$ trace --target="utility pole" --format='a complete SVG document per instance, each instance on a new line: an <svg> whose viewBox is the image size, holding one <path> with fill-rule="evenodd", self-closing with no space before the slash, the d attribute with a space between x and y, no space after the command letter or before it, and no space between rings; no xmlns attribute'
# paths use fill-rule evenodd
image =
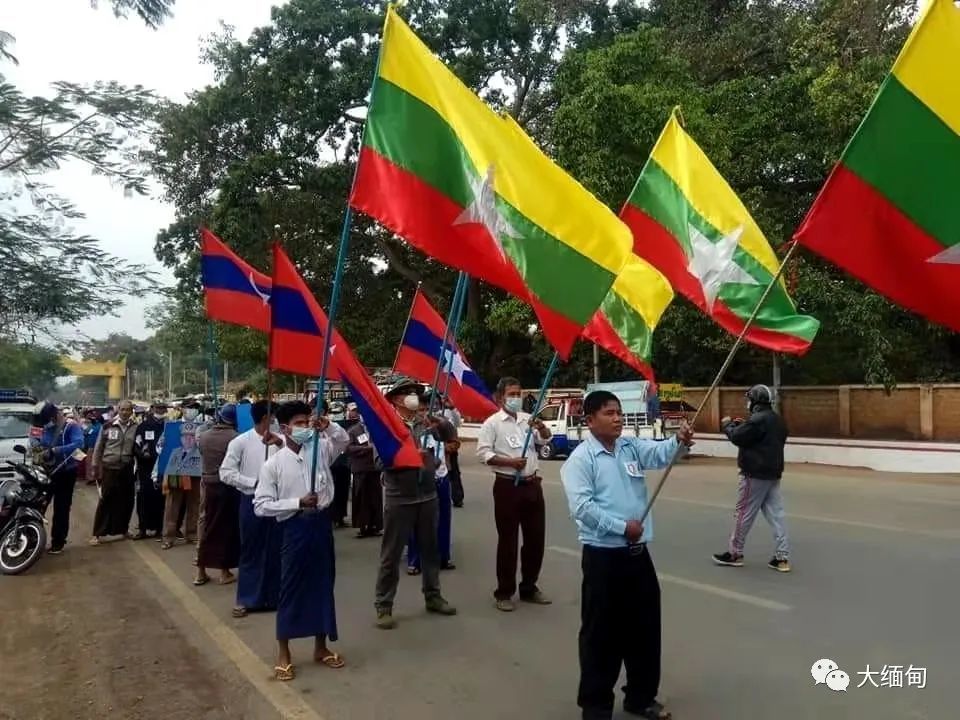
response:
<svg viewBox="0 0 960 720"><path fill-rule="evenodd" d="M595 342L593 345L593 382L597 385L600 381L599 358L599 347Z"/></svg>
<svg viewBox="0 0 960 720"><path fill-rule="evenodd" d="M229 381L229 364L227 360L223 360L223 383L224 389Z"/></svg>
<svg viewBox="0 0 960 720"><path fill-rule="evenodd" d="M781 376L781 370L778 353L774 352L773 357L773 408L778 412L780 412L780 398Z"/></svg>
<svg viewBox="0 0 960 720"><path fill-rule="evenodd" d="M171 350L168 354L168 380L167 389L168 399L172 399L173 395L172 391L173 365L173 354Z"/></svg>

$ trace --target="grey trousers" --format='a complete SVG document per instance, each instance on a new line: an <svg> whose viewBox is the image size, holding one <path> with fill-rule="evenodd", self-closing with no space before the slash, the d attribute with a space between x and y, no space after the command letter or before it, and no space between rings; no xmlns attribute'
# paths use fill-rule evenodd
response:
<svg viewBox="0 0 960 720"><path fill-rule="evenodd" d="M779 481L756 479L740 475L737 500L735 511L735 524L730 540L730 553L743 556L745 541L758 513L762 512L773 531L775 543L775 556L779 559L788 559L790 549L785 520L785 514L782 495Z"/></svg>
<svg viewBox="0 0 960 720"><path fill-rule="evenodd" d="M376 585L375 608L380 609L392 609L398 585L401 560L404 549L411 534L416 534L421 559L422 581L422 592L427 600L440 596L440 560L438 544L438 502L436 498L421 503L402 505L395 504L387 497L384 509L384 527L381 549L380 565Z"/></svg>

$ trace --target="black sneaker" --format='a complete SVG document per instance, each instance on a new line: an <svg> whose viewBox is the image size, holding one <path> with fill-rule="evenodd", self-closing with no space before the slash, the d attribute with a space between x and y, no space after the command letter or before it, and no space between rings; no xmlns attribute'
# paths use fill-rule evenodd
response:
<svg viewBox="0 0 960 720"><path fill-rule="evenodd" d="M733 554L728 551L721 554L714 554L712 558L715 564L722 566L737 567L743 567L743 556Z"/></svg>
<svg viewBox="0 0 960 720"><path fill-rule="evenodd" d="M791 567L789 561L785 558L777 558L775 555L768 563L768 567L779 572L786 573L791 572Z"/></svg>
<svg viewBox="0 0 960 720"><path fill-rule="evenodd" d="M647 705L640 705L631 702L625 699L623 705L624 712L632 715L636 715L649 720L669 720L673 715L659 702L656 699Z"/></svg>
<svg viewBox="0 0 960 720"><path fill-rule="evenodd" d="M47 552L47 554L52 555L57 555L62 554L64 550L64 546L51 546Z"/></svg>

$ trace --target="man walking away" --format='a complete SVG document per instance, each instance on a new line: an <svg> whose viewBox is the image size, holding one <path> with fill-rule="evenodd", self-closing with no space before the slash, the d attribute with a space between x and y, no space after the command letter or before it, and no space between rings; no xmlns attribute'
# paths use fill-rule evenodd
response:
<svg viewBox="0 0 960 720"><path fill-rule="evenodd" d="M521 601L544 605L552 602L537 586L543 559L545 540L545 503L538 468L537 447L549 441L552 433L542 422L521 411L522 391L518 379L505 377L498 382L495 398L502 408L485 420L478 433L477 454L481 461L492 468L494 476L494 511L498 537L496 562L498 583L494 596L497 609L506 612L514 611L513 596L517 588L516 574L519 533L523 531L523 544L521 552L521 580L519 591ZM526 435L530 427L534 428L533 437L524 454Z"/></svg>
<svg viewBox="0 0 960 720"><path fill-rule="evenodd" d="M71 507L79 463L72 455L83 447L83 432L79 425L66 419L63 413L52 403L46 403L41 410L40 419L43 429L41 444L43 451L43 464L48 471L52 471L50 478L53 489L53 506L50 554L54 555L62 552L68 537Z"/></svg>
<svg viewBox="0 0 960 720"><path fill-rule="evenodd" d="M349 461L353 487L351 518L353 527L358 531L356 537L361 538L380 536L383 528L383 490L380 470L376 467L373 448L365 425L359 415L358 409L355 403L350 403L347 408L347 430L350 441L346 451Z"/></svg>
<svg viewBox="0 0 960 720"><path fill-rule="evenodd" d="M455 615L457 610L442 597L440 585L440 558L437 544L438 530L438 505L435 476L438 464L435 451L424 447L425 436L434 432L424 419L418 417L422 387L410 378L399 378L385 394L411 432L414 440L421 449L423 468L384 468L384 533L381 548L380 564L376 585L377 628L388 630L397 626L392 612L399 579L399 568L404 547L413 532L418 537L422 571L422 588L427 612L443 615ZM440 442L447 442L452 438L446 436L435 438Z"/></svg>
<svg viewBox="0 0 960 720"><path fill-rule="evenodd" d="M334 492L329 466L332 459L344 450L348 441L347 432L324 416L311 420L311 407L302 401L289 401L278 408L277 417L285 437L285 446L265 463L260 473L254 500L255 513L262 517L275 517L282 527L281 580L276 626L278 657L274 672L276 680L289 681L296 677L289 646L290 639L315 637L314 661L335 669L344 667L344 660L325 643L338 640L334 593L335 573L334 537L329 509ZM311 492L314 451L317 453L315 492Z"/></svg>
<svg viewBox="0 0 960 720"><path fill-rule="evenodd" d="M240 493L236 488L220 482L220 469L230 443L237 435L237 406L229 402L221 407L211 428L199 435L198 441L202 462L202 480L205 500L204 521L197 553L197 569L194 585L205 585L210 579L206 572L207 567L220 569L219 585L231 584L237 579L229 570L238 566L240 553L240 530L239 519Z"/></svg>
<svg viewBox="0 0 960 720"><path fill-rule="evenodd" d="M338 455L332 462L330 469L334 484L334 498L331 509L334 527L338 529L346 527L346 520L350 491L351 475L348 456L345 452ZM345 419L337 423L346 431L356 422ZM324 414L329 414L329 408L325 400L321 406Z"/></svg>
<svg viewBox="0 0 960 720"><path fill-rule="evenodd" d="M775 545L774 554L767 566L779 572L790 572L789 554L790 550L780 483L784 468L784 448L788 434L784 421L772 407L773 394L767 385L754 385L746 394L746 404L750 415L746 421L722 418L721 429L738 449L738 465L740 474L734 526L728 552L713 555L714 562L721 566L742 567L745 541L757 514L761 511L773 530Z"/></svg>
<svg viewBox="0 0 960 720"><path fill-rule="evenodd" d="M577 523L579 539L582 545L581 626L579 637L580 682L577 697L583 720L611 720L614 704L614 689L623 664L626 671L624 711L649 720L665 720L671 716L656 699L659 689L661 669L661 609L659 581L647 546L654 539L652 514L640 525L649 498L644 470L665 468L675 454L692 444L692 430L684 423L675 437L662 441L622 437L624 417L618 397L600 389L585 396L583 408L589 432L561 468L561 478L571 514Z"/></svg>
<svg viewBox="0 0 960 720"><path fill-rule="evenodd" d="M220 467L220 482L238 489L241 494L239 515L240 533L240 549L236 603L232 615L237 618L245 617L250 612L274 610L277 606L280 583L280 557L282 534L281 527L273 517L259 517L254 513L253 500L260 471L267 459L283 447L284 441L273 434L270 429L273 416L270 403L262 400L252 404L251 411L254 427L230 441L225 458Z"/></svg>
<svg viewBox="0 0 960 720"><path fill-rule="evenodd" d="M89 542L92 546L100 545L105 536L127 536L135 500L134 451L137 426L133 418L133 404L127 399L119 404L116 418L102 428L94 453L95 474L100 488L100 496L94 520L93 536Z"/></svg>
<svg viewBox="0 0 960 720"><path fill-rule="evenodd" d="M103 419L98 410L92 410L88 414L90 423L84 431L84 441L83 450L88 456L85 463L86 474L85 479L87 485L94 485L96 481L94 470L93 456L96 444L103 425Z"/></svg>
<svg viewBox="0 0 960 720"><path fill-rule="evenodd" d="M164 504L164 499L158 483L154 483L153 470L158 457L157 446L162 436L166 419L166 404L157 400L152 406L149 413L136 429L135 443L137 493L136 504L139 522L138 533L133 539L143 539L150 535L159 536L162 531Z"/></svg>

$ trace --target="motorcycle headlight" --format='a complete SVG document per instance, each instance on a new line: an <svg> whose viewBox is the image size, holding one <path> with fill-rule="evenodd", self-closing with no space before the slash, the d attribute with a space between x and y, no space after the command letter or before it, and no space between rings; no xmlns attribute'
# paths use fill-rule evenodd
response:
<svg viewBox="0 0 960 720"><path fill-rule="evenodd" d="M11 503L20 495L21 485L17 480L9 479L0 482L0 509Z"/></svg>

